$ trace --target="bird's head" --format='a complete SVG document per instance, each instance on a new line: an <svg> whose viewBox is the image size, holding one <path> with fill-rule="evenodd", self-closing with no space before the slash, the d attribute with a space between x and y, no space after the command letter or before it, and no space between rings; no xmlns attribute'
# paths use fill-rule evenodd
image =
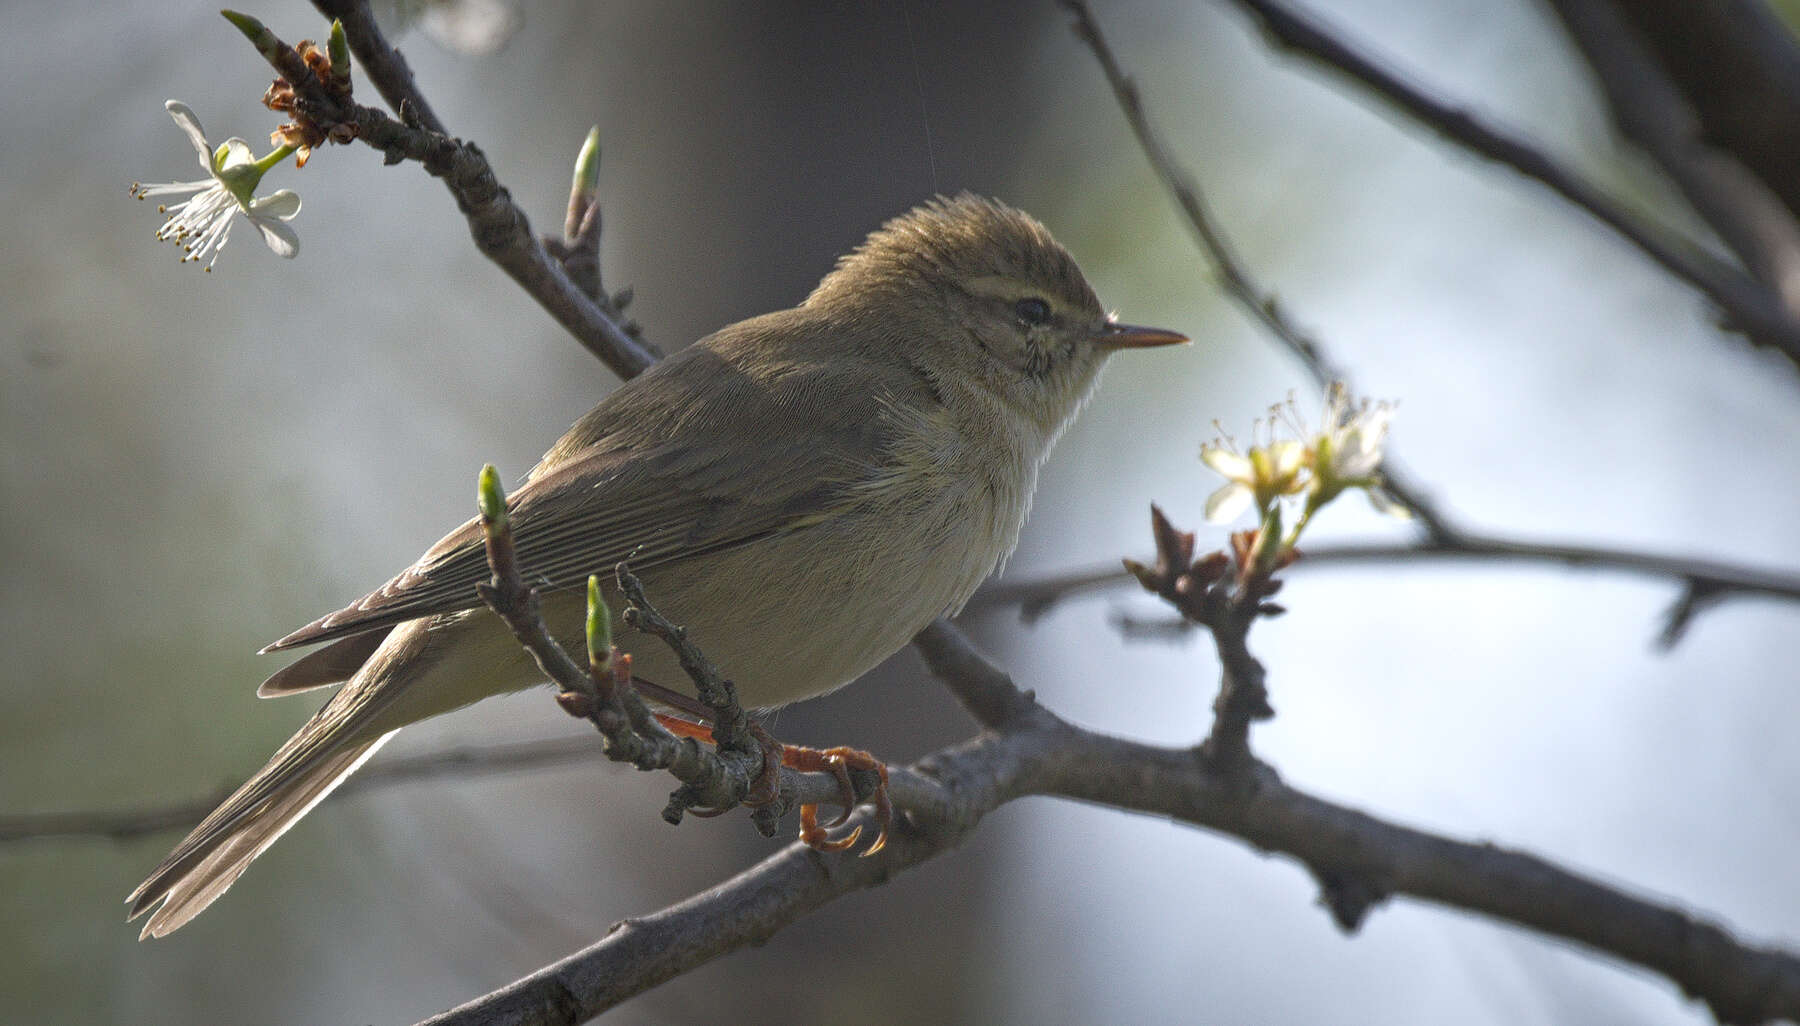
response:
<svg viewBox="0 0 1800 1026"><path fill-rule="evenodd" d="M806 307L823 308L900 351L921 372L939 384L972 384L994 394L1052 435L1072 417L1092 387L1106 358L1116 351L1185 342L1187 337L1172 331L1121 324L1105 310L1072 257L1035 218L999 202L964 193L954 198L937 198L887 222L844 258L807 300Z"/></svg>

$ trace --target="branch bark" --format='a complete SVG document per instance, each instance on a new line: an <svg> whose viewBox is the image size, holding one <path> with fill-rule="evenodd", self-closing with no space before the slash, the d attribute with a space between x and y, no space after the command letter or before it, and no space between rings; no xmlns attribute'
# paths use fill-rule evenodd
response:
<svg viewBox="0 0 1800 1026"><path fill-rule="evenodd" d="M1536 856L1487 844L1454 840L1386 821L1290 787L1259 761L1248 775L1220 773L1190 750L1151 746L1079 728L1054 716L1011 685L954 627L940 621L914 640L929 664L959 696L972 694L1005 725L892 774L896 801L909 814L884 851L873 858L826 856L797 843L708 891L647 917L623 921L598 943L489 994L425 1021L424 1026L564 1026L585 1021L647 989L741 947L763 943L782 928L840 896L874 886L953 847L997 807L1024 795L1055 795L1160 816L1240 839L1254 849L1289 856L1313 874L1337 923L1354 930L1372 907L1393 896L1407 896L1516 923L1663 974L1709 1007L1722 1022L1760 1022L1800 1016L1800 959L1788 951L1745 944L1719 925L1566 870Z"/></svg>
<svg viewBox="0 0 1800 1026"><path fill-rule="evenodd" d="M1678 88L1700 122L1706 141L1732 154L1781 198L1792 216L1800 216L1800 136L1792 127L1800 123L1800 45L1791 29L1764 0L1714 0L1705 4L1684 0L1634 0L1615 9L1632 24L1653 53L1660 68Z"/></svg>

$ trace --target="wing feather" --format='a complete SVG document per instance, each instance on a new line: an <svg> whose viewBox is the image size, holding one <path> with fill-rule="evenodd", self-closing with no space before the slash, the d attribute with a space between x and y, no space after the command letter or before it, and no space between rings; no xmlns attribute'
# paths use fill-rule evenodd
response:
<svg viewBox="0 0 1800 1026"><path fill-rule="evenodd" d="M819 512L858 498L857 484L879 473L877 454L889 450L891 392L920 384L905 374L871 391L866 374L857 377L857 393L847 393L849 367L825 362L777 367L752 376L718 348L696 346L625 385L574 427L508 502L520 568L527 579L547 591L574 587L626 560L640 570L742 544L816 522ZM480 604L475 586L489 577L481 524L473 518L435 544L415 564L366 596L283 637L262 650L268 652L337 639L422 617L474 608ZM831 392L852 401L821 404ZM660 377L662 388L644 387Z"/></svg>

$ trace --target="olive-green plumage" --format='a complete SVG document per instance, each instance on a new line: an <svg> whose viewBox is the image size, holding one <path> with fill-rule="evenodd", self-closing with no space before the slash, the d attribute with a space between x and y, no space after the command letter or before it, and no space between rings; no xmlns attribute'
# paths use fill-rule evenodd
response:
<svg viewBox="0 0 1800 1026"><path fill-rule="evenodd" d="M1012 549L1031 500L1038 466L1092 388L1105 357L1116 349L1181 341L1176 334L1114 324L1070 257L1035 220L1004 205L967 195L930 202L890 222L839 263L802 305L729 325L623 385L569 429L508 501L521 569L545 591L545 620L565 645L580 647L585 579L628 558L653 600L731 674L746 705L771 708L841 687L892 653L934 617L956 612ZM270 678L258 692L268 697L348 681L269 763L193 831L130 897L133 916L154 908L143 935L164 936L204 910L267 847L401 727L487 697L539 684L541 674L475 592L488 573L479 522L471 519L382 588L270 645L271 650L329 642ZM665 649L640 634L617 632L638 676L672 688L688 683Z"/></svg>

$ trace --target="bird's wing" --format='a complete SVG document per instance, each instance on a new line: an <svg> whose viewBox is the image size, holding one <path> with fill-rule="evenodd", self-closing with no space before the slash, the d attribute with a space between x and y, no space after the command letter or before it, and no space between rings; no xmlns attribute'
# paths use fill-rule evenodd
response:
<svg viewBox="0 0 1800 1026"><path fill-rule="evenodd" d="M707 380L704 399L682 394L682 380L666 381L658 400L678 394L672 408L642 409L641 392L614 396L570 432L588 433L579 455L541 465L531 480L508 500L520 571L528 582L548 591L581 585L591 573L605 573L621 560L643 569L740 545L780 532L803 528L839 503L855 501L857 484L878 472L868 454L884 451L892 426L879 395L836 418L818 417L818 398L842 383L841 369L800 367L772 380ZM481 604L475 586L490 577L481 522L473 518L438 542L410 568L355 603L310 623L263 649L271 652L353 635L425 616L467 610Z"/></svg>

